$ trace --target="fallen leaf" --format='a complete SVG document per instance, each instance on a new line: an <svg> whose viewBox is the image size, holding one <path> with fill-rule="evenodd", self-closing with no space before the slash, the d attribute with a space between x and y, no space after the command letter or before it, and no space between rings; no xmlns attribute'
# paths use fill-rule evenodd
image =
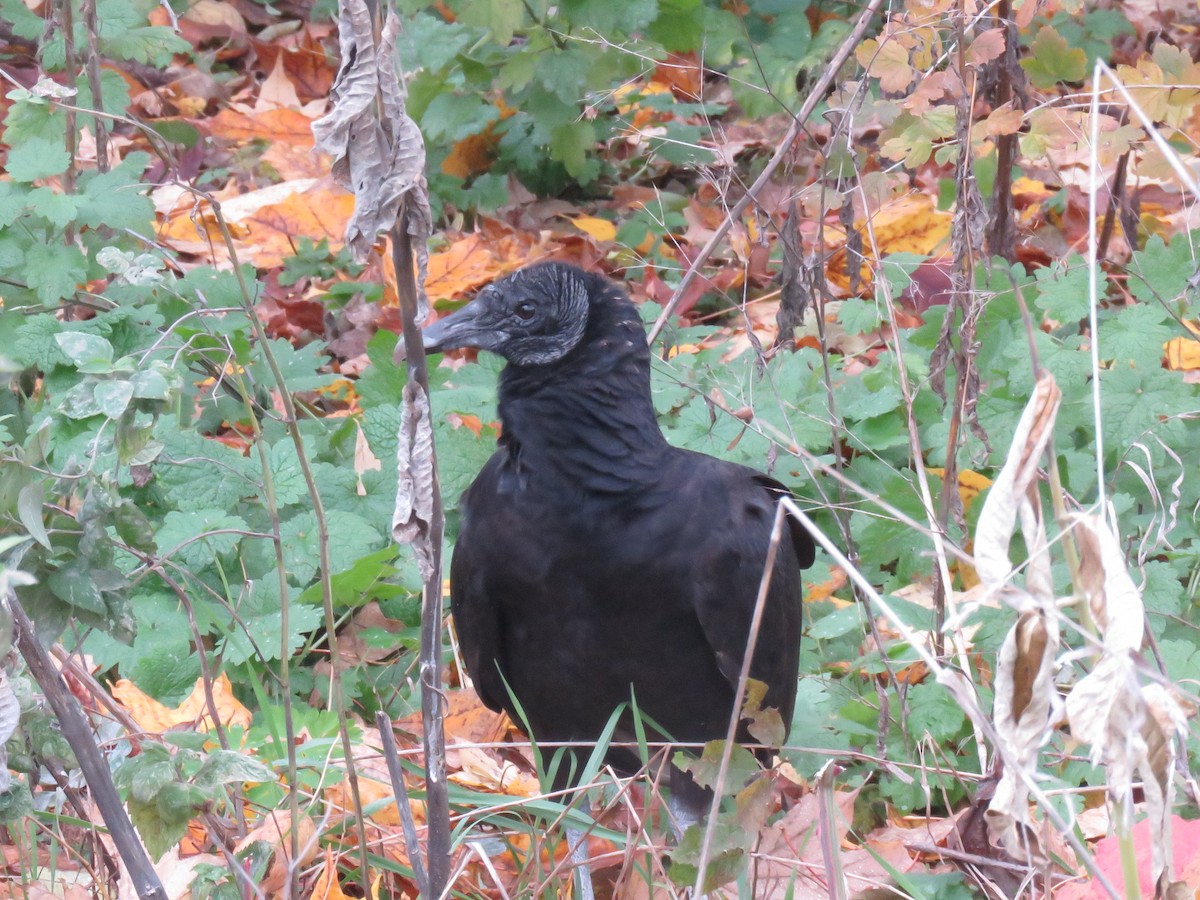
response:
<svg viewBox="0 0 1200 900"><path fill-rule="evenodd" d="M148 696L129 680L122 679L113 684L111 695L147 733L160 734L178 726L195 726L198 730L207 731L212 725L203 678L198 678L190 695L178 707L170 708ZM222 673L212 685L214 705L221 724L225 726L236 725L246 728L250 726L251 712L234 697L231 683L227 674Z"/></svg>

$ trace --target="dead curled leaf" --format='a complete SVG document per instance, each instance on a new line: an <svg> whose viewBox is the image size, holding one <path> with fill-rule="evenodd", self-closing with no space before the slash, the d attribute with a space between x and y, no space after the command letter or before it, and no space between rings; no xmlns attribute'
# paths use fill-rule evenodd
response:
<svg viewBox="0 0 1200 900"><path fill-rule="evenodd" d="M398 486L392 524L393 538L399 543L412 544L422 578L426 582L434 572L434 545L430 529L433 510L433 432L428 395L421 386L410 380L405 386L397 451Z"/></svg>
<svg viewBox="0 0 1200 900"><path fill-rule="evenodd" d="M346 242L361 262L371 250L378 234L391 230L403 208L407 208L406 225L416 258L419 301L417 323L425 320L429 307L421 286L426 280L427 251L426 242L433 228L425 178L425 146L419 128L406 111L406 92L399 76L392 51L402 26L398 15L390 8L376 45L371 13L364 0L348 0L341 5L339 24L342 66L331 91L332 107L327 115L312 124L317 147L334 158L333 176L355 194L356 210L346 230Z"/></svg>
<svg viewBox="0 0 1200 900"><path fill-rule="evenodd" d="M1052 432L1053 425L1061 399L1061 392L1050 373L1042 373L1015 431L1008 460L985 498L975 538L975 566L981 582L990 589L996 590L1010 578L1012 566L1008 551L1018 517L1024 511L1023 525L1033 511L1028 489L1035 484L1037 469Z"/></svg>
<svg viewBox="0 0 1200 900"><path fill-rule="evenodd" d="M1129 573L1119 539L1101 516L1077 515L1074 520L1074 538L1080 554L1079 587L1101 638L1100 656L1092 671L1080 680L1065 700L1072 736L1090 745L1092 763L1105 765L1111 796L1129 799L1136 778L1140 774L1147 818L1151 824L1152 876L1156 882L1170 879L1172 871L1171 812L1174 783L1175 736L1185 731L1186 716L1177 701L1159 684L1142 684L1138 672L1139 653L1143 639L1145 613L1142 598Z"/></svg>
<svg viewBox="0 0 1200 900"><path fill-rule="evenodd" d="M1022 599L1009 603L1025 607L1004 641L998 659L993 717L998 738L1004 744L1006 764L985 814L990 841L1013 859L1040 860L1043 856L1028 811L1028 791L1020 774L1035 772L1041 746L1045 743L1060 708L1054 678L1059 629L1052 598L1049 604L1039 602L1027 593L1014 591Z"/></svg>
<svg viewBox="0 0 1200 900"><path fill-rule="evenodd" d="M1052 432L1061 394L1051 375L1041 376L1018 424L1007 461L988 492L978 524L975 541L976 568L985 589L997 593L1018 612L1018 618L1004 640L997 663L993 720L1005 765L985 814L990 841L1014 860L1040 860L1043 856L1029 814L1025 777L1036 773L1039 751L1060 714L1054 674L1060 635L1049 562L1049 552L1036 472ZM1028 551L1024 591L1010 583L1013 566L1008 552L1019 519Z"/></svg>

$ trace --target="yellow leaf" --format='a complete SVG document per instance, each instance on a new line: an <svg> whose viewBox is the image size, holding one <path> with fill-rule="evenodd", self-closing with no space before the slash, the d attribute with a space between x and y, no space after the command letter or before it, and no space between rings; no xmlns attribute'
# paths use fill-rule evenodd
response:
<svg viewBox="0 0 1200 900"><path fill-rule="evenodd" d="M1200 370L1200 339L1177 337L1167 341L1164 347L1168 368L1175 371L1191 371Z"/></svg>
<svg viewBox="0 0 1200 900"><path fill-rule="evenodd" d="M616 225L611 221L594 216L580 215L571 218L572 223L582 231L599 241L606 242L613 241L616 236Z"/></svg>
<svg viewBox="0 0 1200 900"><path fill-rule="evenodd" d="M972 470L961 470L958 475L958 488L964 509L969 510L974 499L983 491L992 485L992 480ZM945 474L945 468L928 467L926 471L944 480Z"/></svg>
<svg viewBox="0 0 1200 900"><path fill-rule="evenodd" d="M128 679L122 679L112 686L112 697L126 709L137 724L148 733L159 734L179 725L195 726L198 730L207 731L212 725L203 679L198 678L191 694L176 708L167 707L147 695ZM234 697L230 678L223 672L212 686L213 701L218 717L223 725L249 726L251 718L250 711Z"/></svg>

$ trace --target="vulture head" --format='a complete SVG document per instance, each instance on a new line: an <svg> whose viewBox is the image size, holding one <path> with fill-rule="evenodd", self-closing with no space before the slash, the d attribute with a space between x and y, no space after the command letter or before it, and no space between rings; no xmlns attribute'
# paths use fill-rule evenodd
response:
<svg viewBox="0 0 1200 900"><path fill-rule="evenodd" d="M569 354L581 341L587 327L591 294L586 274L567 264L545 263L523 269L483 288L473 300L449 316L423 330L424 349L431 353L468 347L491 351L517 366L535 366L553 363Z"/></svg>

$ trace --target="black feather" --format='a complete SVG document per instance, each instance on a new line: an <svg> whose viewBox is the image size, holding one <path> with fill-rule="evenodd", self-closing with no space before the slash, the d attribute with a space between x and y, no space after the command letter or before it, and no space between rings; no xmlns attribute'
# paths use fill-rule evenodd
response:
<svg viewBox="0 0 1200 900"><path fill-rule="evenodd" d="M520 720L509 693L515 695L535 737L542 741L595 741L617 706L635 694L639 708L678 742L702 742L725 736L768 547L776 504L787 488L752 469L670 446L659 429L650 396L650 355L637 309L613 283L570 266L543 263L496 282L467 307L426 331L425 344L431 351L466 345L491 349L510 360L500 376L501 445L461 500L462 523L451 567L452 608L465 663L483 702ZM811 564L815 549L808 533L795 526L778 550L750 675L768 685L764 705L777 709L789 725L796 695L801 616L800 568ZM609 761L621 771L633 767L632 756L614 752ZM624 722L618 737L629 740L633 730Z"/></svg>

